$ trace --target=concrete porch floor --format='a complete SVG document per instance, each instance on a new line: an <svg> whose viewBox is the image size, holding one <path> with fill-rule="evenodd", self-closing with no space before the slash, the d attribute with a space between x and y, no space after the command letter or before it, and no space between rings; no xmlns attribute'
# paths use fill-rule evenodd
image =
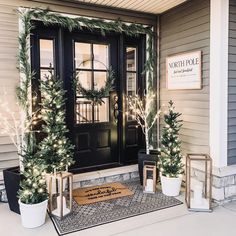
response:
<svg viewBox="0 0 236 236"><path fill-rule="evenodd" d="M186 208L185 204L170 208L126 219L81 231L68 235L87 236L110 236L114 235L119 236L142 236L146 235L173 236L198 236L200 235L205 236L209 235L220 236L225 235L232 236L236 235L235 218L236 220L236 201L215 207L213 213L189 212ZM46 224L41 227L34 229L26 229L21 226L20 216L10 211L7 204L0 203L0 236L56 236L57 234L50 219L47 216Z"/></svg>

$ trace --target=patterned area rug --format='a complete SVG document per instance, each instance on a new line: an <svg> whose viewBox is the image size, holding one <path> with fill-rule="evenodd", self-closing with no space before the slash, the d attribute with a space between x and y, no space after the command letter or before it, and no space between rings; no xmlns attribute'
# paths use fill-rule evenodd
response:
<svg viewBox="0 0 236 236"><path fill-rule="evenodd" d="M134 181L124 182L122 184L126 185L134 194L130 196L119 198L114 199L106 201L85 205L79 205L73 200L73 212L61 220L55 217L50 216L59 235L63 235L96 226L116 221L150 212L172 207L177 205L182 204L182 202L172 197L165 196L160 192L153 194L143 193L143 189L138 180Z"/></svg>

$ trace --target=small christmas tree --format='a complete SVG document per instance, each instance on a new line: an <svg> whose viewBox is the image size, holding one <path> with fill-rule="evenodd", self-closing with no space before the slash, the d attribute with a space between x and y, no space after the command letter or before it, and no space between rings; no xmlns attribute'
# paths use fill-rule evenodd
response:
<svg viewBox="0 0 236 236"><path fill-rule="evenodd" d="M183 173L183 168L181 150L180 151L181 142L179 138L179 131L182 126L182 120L178 120L178 117L182 116L181 115L181 113L175 112L174 109L175 109L174 105L172 101L170 101L168 106L169 110L167 114L164 114L164 117L165 125L163 128L161 140L160 157L160 172L161 172L163 176L170 177L177 177L181 174Z"/></svg>
<svg viewBox="0 0 236 236"><path fill-rule="evenodd" d="M23 160L24 169L21 173L22 175L22 179L20 182L20 188L18 192L18 196L21 202L27 204L36 204L44 201L47 200L48 196L46 182L44 177L42 173L43 173L44 169L43 165L39 164L39 162L35 154L35 144L36 143L32 142L27 144L23 150L23 154L24 162ZM32 139L31 140L35 138L31 135L30 135Z"/></svg>
<svg viewBox="0 0 236 236"><path fill-rule="evenodd" d="M62 86L62 81L58 79L53 75L53 71L49 70L49 75L45 75L45 79L41 81L41 98L42 96L41 111L42 119L44 122L42 129L46 136L39 144L39 156L43 163L46 167L46 172L51 173L55 171L60 171L67 170L65 169L73 163L73 151L74 147L66 135L68 131L66 127L65 120L65 99L64 97L65 91Z"/></svg>

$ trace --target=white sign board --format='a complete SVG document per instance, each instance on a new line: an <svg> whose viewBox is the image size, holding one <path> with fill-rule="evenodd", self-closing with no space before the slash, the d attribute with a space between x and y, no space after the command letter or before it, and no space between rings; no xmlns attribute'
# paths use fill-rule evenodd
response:
<svg viewBox="0 0 236 236"><path fill-rule="evenodd" d="M166 69L167 87L169 90L186 89L201 89L201 51L196 51L192 52L180 54L179 54L167 57L166 60Z"/></svg>

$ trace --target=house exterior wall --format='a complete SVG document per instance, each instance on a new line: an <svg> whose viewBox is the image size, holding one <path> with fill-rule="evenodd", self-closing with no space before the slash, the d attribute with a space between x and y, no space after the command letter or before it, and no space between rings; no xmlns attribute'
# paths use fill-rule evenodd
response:
<svg viewBox="0 0 236 236"><path fill-rule="evenodd" d="M19 73L17 69L18 35L19 37L19 17L16 11L19 7L33 7L48 8L53 11L70 14L84 16L89 16L106 19L120 19L124 21L131 22L154 25L156 24L156 17L148 14L139 14L126 11L114 10L109 10L97 7L91 7L74 3L66 2L55 0L39 0L41 1L15 0L8 1L4 0L0 0L0 74L0 100L7 101L10 111L14 111L17 119L19 119L19 110L16 104L15 93L15 88L19 83ZM3 181L2 170L9 167L16 166L19 164L16 149L7 135L2 133L1 124L0 127L0 185ZM0 108L0 115L5 116L7 112Z"/></svg>
<svg viewBox="0 0 236 236"><path fill-rule="evenodd" d="M191 0L159 16L160 23L159 32L159 54L160 66L159 70L160 84L160 106L167 103L171 99L175 102L176 110L182 113L182 117L184 124L181 130L182 148L184 153L205 153L210 154L209 128L210 124L209 110L210 110L210 47L210 11L213 4L214 6L214 0ZM15 10L20 6L29 7L48 7L52 10L64 13L68 13L76 15L91 16L112 19L120 18L121 20L146 24L155 24L154 18L149 15L142 14L142 16L132 13L116 11L107 12L101 9L95 9L83 6L80 9L78 4L53 0L27 1L29 0L12 0L10 1L0 0L0 99L9 102L9 110L16 112L17 118L19 112L15 102L15 87L19 82L19 73L16 68L17 63L17 59L19 27L19 19ZM229 50L228 73L229 75L228 84L228 163L229 167L223 168L213 168L213 198L218 201L222 201L236 198L236 168L232 165L236 163L236 87L236 55L236 1L230 0L229 17ZM175 90L171 91L166 89L166 70L165 59L170 55L191 51L198 51L199 49L202 53L202 89L198 90ZM6 134L2 134L0 129L0 185L2 181L2 176L1 171L5 168L18 165L18 159L15 147ZM201 170L194 169L196 175L201 181ZM4 110L0 109L0 115L4 115Z"/></svg>
<svg viewBox="0 0 236 236"><path fill-rule="evenodd" d="M229 11L229 52L228 59L229 57L228 66L228 119L228 165L236 164L236 2L232 0L230 0Z"/></svg>
<svg viewBox="0 0 236 236"><path fill-rule="evenodd" d="M182 113L183 126L180 132L181 136L183 153L205 153L209 154L209 64L210 42L210 0L193 0L169 11L160 16L160 105L167 104L169 100L173 100L177 111ZM202 89L198 90L167 90L166 85L166 58L170 55L197 50L201 50L202 54Z"/></svg>

